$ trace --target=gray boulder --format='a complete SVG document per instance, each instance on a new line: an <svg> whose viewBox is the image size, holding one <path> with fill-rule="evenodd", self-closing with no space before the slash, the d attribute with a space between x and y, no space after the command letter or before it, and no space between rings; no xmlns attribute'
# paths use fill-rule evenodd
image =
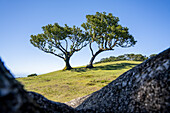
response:
<svg viewBox="0 0 170 113"><path fill-rule="evenodd" d="M70 101L65 103L66 104L74 108L75 108L81 104L81 103L89 97L92 95L90 94L91 95L86 95L82 97L79 97Z"/></svg>
<svg viewBox="0 0 170 113"><path fill-rule="evenodd" d="M75 111L74 109L65 104L51 101L47 99L43 96L37 93L32 92L28 92L24 90L22 85L16 80L15 79L12 75L5 67L1 60L0 61L0 113L71 113Z"/></svg>
<svg viewBox="0 0 170 113"><path fill-rule="evenodd" d="M75 109L81 111L85 111L92 110L98 112L109 112L107 113L113 112L117 113L128 112L159 112L166 113L170 112L170 85L169 87L170 81L170 48L169 48L158 55L147 60L141 64L126 72L100 90L95 92L81 104Z"/></svg>

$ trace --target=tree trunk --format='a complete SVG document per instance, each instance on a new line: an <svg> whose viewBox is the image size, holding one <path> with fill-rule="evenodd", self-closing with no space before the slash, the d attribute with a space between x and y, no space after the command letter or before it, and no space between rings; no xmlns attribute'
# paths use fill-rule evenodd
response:
<svg viewBox="0 0 170 113"><path fill-rule="evenodd" d="M66 64L64 69L62 70L71 70L72 68L69 62L70 61L70 57L66 57L64 60Z"/></svg>
<svg viewBox="0 0 170 113"><path fill-rule="evenodd" d="M93 55L89 63L86 67L87 68L94 68L93 63L94 60L96 56Z"/></svg>
<svg viewBox="0 0 170 113"><path fill-rule="evenodd" d="M98 50L92 57L89 63L86 67L87 68L94 68L93 63L94 60L98 54L104 51L105 50Z"/></svg>

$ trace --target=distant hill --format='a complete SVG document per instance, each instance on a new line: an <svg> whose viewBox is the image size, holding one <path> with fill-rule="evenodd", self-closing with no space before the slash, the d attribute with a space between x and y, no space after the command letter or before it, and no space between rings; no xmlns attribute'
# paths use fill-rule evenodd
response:
<svg viewBox="0 0 170 113"><path fill-rule="evenodd" d="M72 70L68 71L62 71L62 70L49 73L32 77L18 78L16 79L19 81L24 85L26 90L31 91L37 92L43 95L49 99L54 101L61 102L65 102L69 101L78 97L81 97L92 93L98 90L109 83L110 82L115 79L122 74L136 65L141 63L141 61L116 61L112 62L100 63L93 65L96 67L92 69L86 69L85 66L80 67L76 67Z"/></svg>

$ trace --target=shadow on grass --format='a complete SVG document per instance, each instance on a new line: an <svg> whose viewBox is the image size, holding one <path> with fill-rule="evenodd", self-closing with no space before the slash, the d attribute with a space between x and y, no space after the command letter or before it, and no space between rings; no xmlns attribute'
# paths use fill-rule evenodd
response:
<svg viewBox="0 0 170 113"><path fill-rule="evenodd" d="M80 68L75 68L70 71L82 72L85 72L89 70L116 70L125 69L127 65L128 66L134 66L138 64L130 63L121 63L119 64L113 64L102 66L97 66L93 68L89 69L84 67Z"/></svg>

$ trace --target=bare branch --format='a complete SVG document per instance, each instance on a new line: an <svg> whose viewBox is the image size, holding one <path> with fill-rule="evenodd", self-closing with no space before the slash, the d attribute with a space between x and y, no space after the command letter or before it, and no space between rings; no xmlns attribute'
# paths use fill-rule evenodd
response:
<svg viewBox="0 0 170 113"><path fill-rule="evenodd" d="M114 43L112 47L111 45L111 49L110 47L111 50L114 46L116 46L118 40L117 38L115 42Z"/></svg>
<svg viewBox="0 0 170 113"><path fill-rule="evenodd" d="M68 49L68 42L65 38L66 44L66 52Z"/></svg>
<svg viewBox="0 0 170 113"><path fill-rule="evenodd" d="M63 53L66 55L66 51L63 50L58 46L55 47L57 48Z"/></svg>
<svg viewBox="0 0 170 113"><path fill-rule="evenodd" d="M38 48L47 53L50 53L63 59L64 59L64 57L57 54L51 51L48 51L43 48Z"/></svg>
<svg viewBox="0 0 170 113"><path fill-rule="evenodd" d="M104 46L104 38L102 37L101 47L103 50Z"/></svg>
<svg viewBox="0 0 170 113"><path fill-rule="evenodd" d="M59 43L58 43L62 50L66 52L68 51Z"/></svg>
<svg viewBox="0 0 170 113"><path fill-rule="evenodd" d="M105 48L107 48L107 44L108 40L106 40L105 43Z"/></svg>
<svg viewBox="0 0 170 113"><path fill-rule="evenodd" d="M114 39L111 39L110 41L109 39L108 45L111 49L112 41Z"/></svg>
<svg viewBox="0 0 170 113"><path fill-rule="evenodd" d="M79 51L84 47L89 44L87 43L83 45L78 49L75 49L75 51Z"/></svg>
<svg viewBox="0 0 170 113"><path fill-rule="evenodd" d="M62 47L59 40L55 40L55 47L57 48L65 54L66 54L67 51ZM59 46L58 47L58 45L59 45Z"/></svg>
<svg viewBox="0 0 170 113"><path fill-rule="evenodd" d="M65 59L65 58L53 52L48 52L47 50L47 53L50 53L63 59Z"/></svg>

